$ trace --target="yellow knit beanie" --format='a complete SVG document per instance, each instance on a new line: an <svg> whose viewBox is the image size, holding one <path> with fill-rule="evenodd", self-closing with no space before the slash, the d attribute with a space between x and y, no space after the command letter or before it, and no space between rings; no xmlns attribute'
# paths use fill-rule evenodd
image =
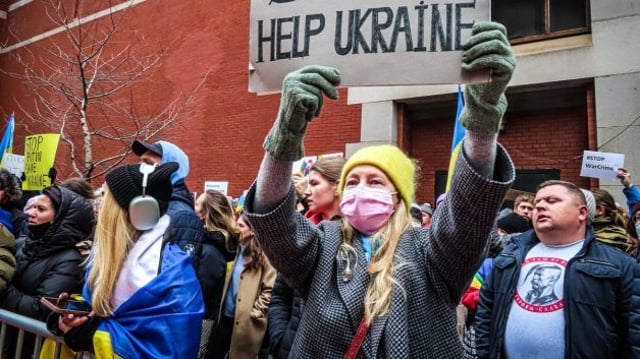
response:
<svg viewBox="0 0 640 359"><path fill-rule="evenodd" d="M371 165L377 167L385 173L393 183L402 198L407 209L409 209L413 201L415 188L415 166L413 161L397 147L392 145L379 145L362 148L350 157L343 168L339 184L339 192L342 197L346 177L353 168L360 165Z"/></svg>

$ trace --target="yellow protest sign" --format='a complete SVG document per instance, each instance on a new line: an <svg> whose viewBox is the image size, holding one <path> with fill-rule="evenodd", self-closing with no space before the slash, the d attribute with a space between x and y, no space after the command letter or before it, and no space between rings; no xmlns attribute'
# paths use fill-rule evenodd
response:
<svg viewBox="0 0 640 359"><path fill-rule="evenodd" d="M25 137L24 166L25 179L22 184L23 190L40 190L50 185L51 181L48 175L51 167L53 167L60 136L59 134L39 134Z"/></svg>

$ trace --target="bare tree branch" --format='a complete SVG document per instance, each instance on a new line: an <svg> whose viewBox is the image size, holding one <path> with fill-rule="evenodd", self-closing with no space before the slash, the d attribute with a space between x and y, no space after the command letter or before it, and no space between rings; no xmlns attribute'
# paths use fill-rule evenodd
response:
<svg viewBox="0 0 640 359"><path fill-rule="evenodd" d="M64 28L65 35L46 41L46 45L32 44L10 53L21 70L17 72L10 72L0 69L0 73L21 80L28 89L33 98L32 103L22 103L15 99L16 104L27 121L23 124L28 131L30 125L60 133L61 143L69 149L69 166L74 175L90 180L101 176L122 162L131 151L130 144L136 139L149 140L180 124L183 118L189 117L197 104L197 94L205 84L211 70L209 69L187 94L181 93L169 100L167 104L152 111L139 109L136 105L135 90L145 85L149 86L149 75L157 69L172 47L173 42L150 54L142 55L137 47L144 42L144 37L138 34L127 42L115 41L115 35L121 28L128 8L95 21L84 21L80 0L71 3L58 0L44 0L47 18L54 26ZM21 38L9 26L9 33L16 40ZM96 153L95 148L109 148L108 153Z"/></svg>

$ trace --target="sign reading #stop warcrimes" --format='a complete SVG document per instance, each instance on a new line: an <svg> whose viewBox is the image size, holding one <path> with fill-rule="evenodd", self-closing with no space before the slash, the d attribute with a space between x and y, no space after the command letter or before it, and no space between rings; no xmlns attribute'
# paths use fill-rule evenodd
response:
<svg viewBox="0 0 640 359"><path fill-rule="evenodd" d="M462 43L470 36L473 22L490 19L489 0L428 0L422 1L390 0L251 0L250 41L250 79L249 90L253 92L268 92L280 90L282 78L289 72L311 64L333 66L341 70L342 86L401 85L463 83L487 81L489 77L488 72L469 72L461 70Z"/></svg>

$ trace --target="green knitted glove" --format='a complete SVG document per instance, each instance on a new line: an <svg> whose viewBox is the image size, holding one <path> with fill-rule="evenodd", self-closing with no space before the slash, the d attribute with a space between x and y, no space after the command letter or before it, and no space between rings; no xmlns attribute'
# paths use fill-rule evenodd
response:
<svg viewBox="0 0 640 359"><path fill-rule="evenodd" d="M507 101L504 93L515 68L516 61L507 38L505 27L499 23L491 22L478 22L473 26L472 35L463 46L462 68L468 70L491 69L491 82L487 83L467 85L464 92L465 106L461 116L461 122L465 128L474 133L481 135L493 135L499 131L500 122L507 108Z"/></svg>
<svg viewBox="0 0 640 359"><path fill-rule="evenodd" d="M279 112L276 120L266 138L263 147L275 159L283 161L296 161L304 156L303 138L307 127L307 123L315 117L320 115L323 102L323 93L331 99L338 99L338 93L335 87L340 83L340 73L336 68L312 65L290 73L284 78Z"/></svg>

